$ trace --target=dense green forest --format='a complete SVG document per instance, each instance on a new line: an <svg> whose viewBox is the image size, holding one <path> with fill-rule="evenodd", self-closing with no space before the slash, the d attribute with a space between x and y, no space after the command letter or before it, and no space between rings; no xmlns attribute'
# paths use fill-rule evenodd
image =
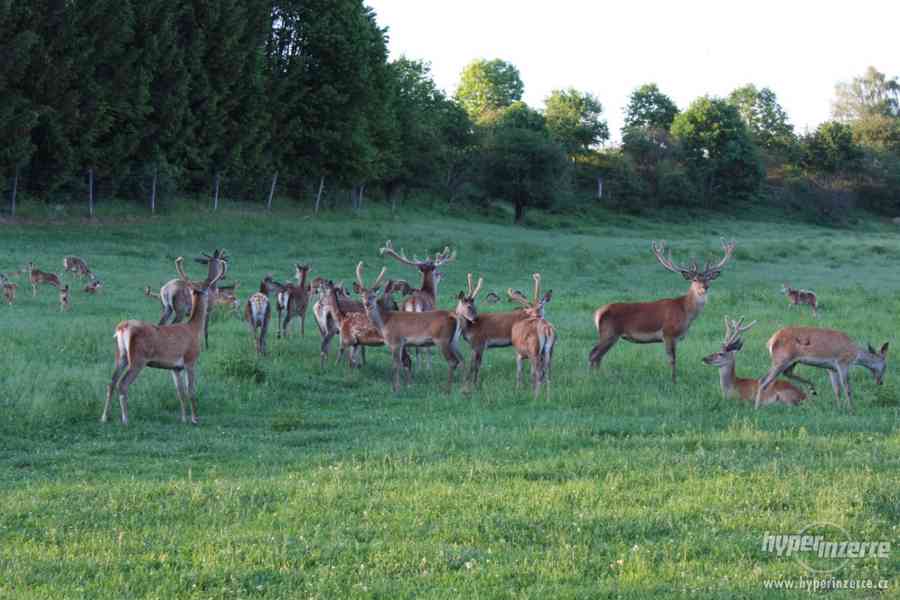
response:
<svg viewBox="0 0 900 600"><path fill-rule="evenodd" d="M629 99L620 144L612 145L600 100L575 88L554 91L539 110L522 102L524 84L515 65L499 59L474 61L464 69L452 96L434 84L427 61L403 57L389 61L387 29L361 0L140 0L118 0L17 2L0 0L0 117L2 189L7 196L13 187L44 200L89 172L107 183L113 196L124 199L145 193L151 175L166 193L207 193L213 181L228 180L231 195L258 193L276 173L285 196L318 205L323 190L347 192L356 206L362 199L459 202L481 207L499 198L515 206L515 220L524 221L526 208L581 208L599 200L608 208L636 212L678 207L726 210L737 205L763 204L822 222L841 222L854 207L894 215L900 208L900 83L874 68L835 87L833 120L803 134L796 132L773 90L749 84L724 97L703 96L680 108L652 82L636 88Z"/></svg>

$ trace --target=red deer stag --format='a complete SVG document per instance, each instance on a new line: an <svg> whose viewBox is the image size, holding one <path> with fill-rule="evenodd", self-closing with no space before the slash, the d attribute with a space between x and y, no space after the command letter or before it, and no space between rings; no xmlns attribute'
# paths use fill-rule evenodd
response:
<svg viewBox="0 0 900 600"><path fill-rule="evenodd" d="M29 282L31 283L33 290L33 297L36 297L37 287L40 284L45 284L50 285L59 289L61 285L59 277L55 274L41 271L35 268L32 262L29 262L26 268L29 275Z"/></svg>
<svg viewBox="0 0 900 600"><path fill-rule="evenodd" d="M860 365L870 370L877 384L881 386L886 366L886 357L889 346L887 342L877 351L870 345L864 347L855 343L844 333L836 330L807 327L787 327L779 330L770 338L767 345L773 366L760 382L755 398L755 408L760 407L764 393L780 374L813 387L811 382L794 374L794 369L798 363L828 369L836 403L840 401L842 388L845 395L848 409L852 413L852 394L848 375L851 366Z"/></svg>
<svg viewBox="0 0 900 600"><path fill-rule="evenodd" d="M408 346L417 347L439 346L448 364L448 393L452 388L453 376L457 367L464 362L458 346L461 329L459 321L454 313L447 311L431 311L419 313L386 311L381 309L378 291L387 268L382 268L381 272L370 287L365 286L362 275L363 263L359 262L356 271L356 275L366 314L381 333L385 343L391 350L393 358L393 388L395 392L400 390L400 374L404 367L403 362L404 351Z"/></svg>
<svg viewBox="0 0 900 600"><path fill-rule="evenodd" d="M259 292L252 294L248 300L245 309L245 319L254 338L256 351L260 355L264 355L267 353L266 342L267 331L271 315L271 309L268 297L268 293L269 287L264 279L260 285Z"/></svg>
<svg viewBox="0 0 900 600"><path fill-rule="evenodd" d="M427 257L423 260L407 258L404 251L396 252L390 240L379 250L382 256L387 255L392 257L403 264L410 266L419 270L422 276L420 288L411 290L411 294L401 305L401 310L405 312L424 312L437 310L437 290L438 284L443 276L436 270L441 266L455 260L456 252L451 252L449 247L445 247L443 251L432 257ZM427 348L426 353L428 369L431 369L431 351ZM419 349L416 347L416 366L418 369L420 362Z"/></svg>
<svg viewBox="0 0 900 600"><path fill-rule="evenodd" d="M669 271L680 274L691 283L688 293L680 297L640 303L618 303L608 304L598 309L594 315L594 323L599 335L599 341L591 351L589 361L591 367L598 367L604 356L620 338L635 343L664 343L671 367L672 383L676 383L676 343L686 335L693 321L698 317L706 303L709 283L720 275L722 269L730 259L735 249L735 242L727 243L723 238L722 243L724 257L714 265L707 263L701 272L694 261L690 267L680 266L672 262L670 250L668 257L664 256L665 242L659 244L652 242L651 247L659 263Z"/></svg>
<svg viewBox="0 0 900 600"><path fill-rule="evenodd" d="M783 283L782 291L788 298L790 308L803 304L808 305L812 308L812 313L814 318L817 318L817 299L816 294L812 291L793 288L789 287L787 283Z"/></svg>
<svg viewBox="0 0 900 600"><path fill-rule="evenodd" d="M744 345L740 335L752 327L756 321L743 326L743 318L737 321L730 320L725 316L725 337L719 352L708 355L701 360L708 365L719 367L721 388L724 397L728 399L734 398L746 401L754 401L760 383L758 379L737 378L735 370L736 355ZM794 385L782 380L776 380L772 386L762 396L761 404L766 405L779 403L794 406L798 405L806 399L806 395Z"/></svg>
<svg viewBox="0 0 900 600"><path fill-rule="evenodd" d="M552 291L548 291L542 298L540 294L541 275L537 273L533 275L534 283L534 295L531 301L519 292L509 289L508 294L511 300L522 305L525 318L517 321L512 325L511 338L512 344L516 351L516 388L520 387L524 360L530 360L534 396L538 397L541 384L545 384L549 396L553 352L557 338L556 330L544 317L544 307L552 299Z"/></svg>
<svg viewBox="0 0 900 600"><path fill-rule="evenodd" d="M101 422L106 422L111 398L116 390L119 395L123 424L128 424L128 388L144 367L171 370L181 408L182 422L186 422L185 397L190 396L192 424L198 424L195 367L201 351L201 339L206 321L209 291L227 272L227 263L219 259L211 259L210 263L217 273L211 278L199 283L190 281L183 271L183 257L176 258L176 269L182 280L187 283L192 295L192 308L190 317L187 322L168 325L154 325L145 321L129 320L118 323L114 336L116 341L115 368L108 388Z"/></svg>

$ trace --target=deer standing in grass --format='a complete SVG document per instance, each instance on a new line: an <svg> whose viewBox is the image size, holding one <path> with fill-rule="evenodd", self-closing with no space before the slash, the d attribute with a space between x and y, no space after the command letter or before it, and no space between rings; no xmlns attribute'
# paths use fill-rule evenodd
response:
<svg viewBox="0 0 900 600"><path fill-rule="evenodd" d="M68 284L59 289L59 295L60 311L63 312L70 310L70 289Z"/></svg>
<svg viewBox="0 0 900 600"><path fill-rule="evenodd" d="M456 254L447 247L441 252L432 257L427 257L423 260L407 258L404 251L396 252L389 239L379 251L382 256L387 255L408 266L418 269L423 277L419 289L413 289L411 295L401 303L401 310L405 312L425 312L437 310L437 288L442 276L436 269L456 259ZM426 349L427 367L431 369L431 350ZM420 362L419 348L416 348L416 365L418 369Z"/></svg>
<svg viewBox="0 0 900 600"><path fill-rule="evenodd" d="M735 242L726 243L723 238L722 243L724 257L714 265L707 263L701 272L694 261L689 268L672 263L671 254L664 256L665 243L652 242L651 246L655 256L661 265L671 272L680 274L691 283L687 294L676 298L640 303L618 303L608 304L598 309L594 315L594 323L600 339L590 353L589 361L590 367L598 367L604 356L620 338L633 343L664 343L671 367L672 383L676 383L676 344L688 331L692 323L700 314L706 302L710 282L719 277L721 271L734 252Z"/></svg>
<svg viewBox="0 0 900 600"><path fill-rule="evenodd" d="M259 292L252 294L248 300L245 309L245 319L254 338L257 354L264 355L267 353L266 342L266 337L271 315L271 308L268 296L268 292L269 288L264 279L260 285Z"/></svg>
<svg viewBox="0 0 900 600"><path fill-rule="evenodd" d="M538 397L541 385L545 384L549 396L553 352L557 337L555 328L543 318L545 305L552 299L552 291L549 291L541 297L540 292L541 275L536 272L533 276L534 282L534 295L531 301L522 294L509 288L508 293L510 299L522 305L525 318L517 321L512 325L511 338L512 344L516 351L516 384L517 390L521 385L521 379L524 361L529 360L531 364L532 383L534 396Z"/></svg>
<svg viewBox="0 0 900 600"><path fill-rule="evenodd" d="M797 289L789 287L787 283L783 283L782 293L787 295L789 302L789 307L793 308L794 307L803 304L809 305L812 309L813 318L817 318L817 299L816 295L813 291L807 290Z"/></svg>
<svg viewBox="0 0 900 600"><path fill-rule="evenodd" d="M297 284L281 284L269 279L269 283L277 288L277 297L279 320L278 337L289 337L289 323L294 317L298 317L300 321L301 336L305 336L305 323L310 291L310 287L307 281L310 265L295 264ZM284 313L283 321L280 317Z"/></svg>
<svg viewBox="0 0 900 600"><path fill-rule="evenodd" d="M759 409L764 393L780 374L813 387L813 383L794 374L794 368L799 364L813 366L827 369L835 396L835 402L840 402L842 389L846 398L848 410L852 413L852 394L849 378L850 366L857 365L865 367L873 374L876 384L881 385L886 367L886 360L889 344L885 342L878 352L870 345L864 347L854 342L844 333L837 330L808 327L787 327L779 330L770 338L767 345L773 366L760 382L755 398L755 407Z"/></svg>
<svg viewBox="0 0 900 600"><path fill-rule="evenodd" d="M64 257L63 260L64 271L79 277L88 277L92 274L86 262L80 257L70 255Z"/></svg>
<svg viewBox="0 0 900 600"><path fill-rule="evenodd" d="M356 273L366 315L379 330L386 345L390 348L393 358L393 388L395 392L400 390L400 375L403 368L403 353L408 346L419 347L439 346L448 364L448 392L452 389L453 377L456 368L464 362L458 347L461 330L460 321L454 313L447 311L429 311L420 313L382 310L379 300L379 289L387 268L382 268L381 272L370 287L365 286L362 275L363 263L359 262Z"/></svg>
<svg viewBox="0 0 900 600"><path fill-rule="evenodd" d="M59 277L55 274L41 271L35 268L32 262L29 262L26 268L29 275L29 282L31 283L33 290L33 297L36 297L37 287L40 284L45 284L50 285L59 289L61 285Z"/></svg>
<svg viewBox="0 0 900 600"><path fill-rule="evenodd" d="M703 362L709 365L719 367L720 373L720 385L725 398L735 398L746 401L754 401L759 385L759 379L737 378L735 370L736 354L742 349L743 343L740 335L754 326L755 321L743 326L743 318L737 321L730 320L725 316L725 337L720 350L703 358ZM783 380L776 380L772 386L766 390L761 399L761 405L766 405L778 403L794 406L798 405L806 399L806 395L799 388Z"/></svg>
<svg viewBox="0 0 900 600"><path fill-rule="evenodd" d="M6 281L2 282L3 294L4 299L8 305L12 305L14 303L17 289L17 283Z"/></svg>
<svg viewBox="0 0 900 600"><path fill-rule="evenodd" d="M84 292L92 295L96 294L100 291L103 286L103 282L95 277L91 277L93 278L84 286L83 290ZM150 291L148 286L145 293Z"/></svg>
<svg viewBox="0 0 900 600"><path fill-rule="evenodd" d="M144 367L171 370L181 408L182 422L186 422L185 401L189 396L191 407L191 423L198 424L195 367L201 351L201 340L207 316L209 292L227 271L227 262L219 258L211 259L210 264L217 274L201 282L189 281L183 270L183 257L176 258L176 269L182 280L186 282L192 295L192 311L187 322L168 325L154 325L145 321L129 320L118 323L114 336L116 341L115 368L107 392L101 422L106 422L112 395L117 391L119 395L122 423L128 425L128 389Z"/></svg>

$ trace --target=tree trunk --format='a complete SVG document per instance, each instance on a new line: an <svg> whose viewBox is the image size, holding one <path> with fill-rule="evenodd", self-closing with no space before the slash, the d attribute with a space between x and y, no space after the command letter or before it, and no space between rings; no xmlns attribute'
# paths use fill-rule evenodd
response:
<svg viewBox="0 0 900 600"><path fill-rule="evenodd" d="M93 169L89 169L88 172L89 212L90 217L93 218L94 216L94 180Z"/></svg>
<svg viewBox="0 0 900 600"><path fill-rule="evenodd" d="M267 211L271 211L272 202L274 194L276 187L278 177L278 173L276 172L273 177L268 197L267 204Z"/></svg>
<svg viewBox="0 0 900 600"><path fill-rule="evenodd" d="M11 216L15 218L16 210L17 190L17 186L19 174L19 167L20 166L16 165L14 176L12 189L11 196Z"/></svg>
<svg viewBox="0 0 900 600"><path fill-rule="evenodd" d="M151 214L155 214L156 210L157 187L158 173L158 167L156 167L154 171L151 190L151 197L150 201L151 207Z"/></svg>
<svg viewBox="0 0 900 600"><path fill-rule="evenodd" d="M315 204L314 213L317 214L319 213L322 194L324 185L325 177L323 174L320 179L320 183L317 194Z"/></svg>
<svg viewBox="0 0 900 600"><path fill-rule="evenodd" d="M215 177L214 186L214 194L213 209L215 212L218 208L219 197L220 183L220 173L216 173Z"/></svg>
<svg viewBox="0 0 900 600"><path fill-rule="evenodd" d="M514 207L515 205L515 218L514 223L518 225L524 225L525 208L525 204L520 201L516 201Z"/></svg>

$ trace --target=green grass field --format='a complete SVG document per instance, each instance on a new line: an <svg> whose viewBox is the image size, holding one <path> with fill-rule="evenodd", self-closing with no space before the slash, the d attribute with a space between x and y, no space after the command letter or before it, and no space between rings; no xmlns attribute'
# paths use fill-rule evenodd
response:
<svg viewBox="0 0 900 600"><path fill-rule="evenodd" d="M560 598L686 596L765 598L792 594L767 590L766 581L795 581L810 575L797 561L761 550L765 533L794 533L815 522L834 523L856 540L900 542L900 380L892 363L880 388L865 369L854 369L855 415L834 406L826 372L801 367L817 384L821 395L800 408L772 407L761 411L721 398L717 370L700 362L721 344L724 315L758 320L737 360L738 375L761 376L769 365L764 343L776 329L793 323L841 328L860 341L896 343L900 294L900 243L895 226L865 220L848 230L708 216L672 223L602 214L588 217L531 214L529 229L462 215L412 212L399 219L375 209L357 217L329 214L318 219L288 209L270 216L233 207L214 215L180 213L147 220L0 225L0 271L13 271L33 259L40 268L59 272L64 254L84 256L107 285L98 298L74 290L72 312L60 315L55 290L44 287L35 299L22 276L17 304L0 308L0 598ZM412 271L376 253L386 238L419 255L451 244L459 253L440 289L442 307L451 308L468 271L485 277L485 291L527 287L536 269L554 294L546 315L559 331L552 396L535 400L528 389L514 390L514 356L509 348L489 351L480 392L443 394L446 364L436 355L433 371L417 371L413 385L397 395L390 393L388 353L370 348L365 369L318 368L319 337L310 317L305 338L276 339L270 328L270 356L257 360L246 324L225 314L214 318L199 366L200 427L183 426L169 373L146 369L131 388L129 426L98 421L112 368L114 326L125 318L158 319L160 307L141 292L174 276L173 259L224 246L234 258L229 273L244 300L267 271L287 280L294 262L310 262L316 275L352 282L354 264L364 259L372 275L385 263L391 275L416 280ZM679 384L672 386L662 345L617 344L596 374L587 372L587 355L596 338L590 315L605 302L672 297L686 292L687 282L659 267L650 251L650 239L668 239L677 259L716 256L721 235L737 238L738 248L679 350ZM900 554L892 547L890 559L854 559L833 575L840 579L889 580L888 591L837 591L830 598L898 597ZM817 322L805 310L789 308L779 289L784 281L817 290L822 308ZM198 278L204 269L191 262L187 270Z"/></svg>

